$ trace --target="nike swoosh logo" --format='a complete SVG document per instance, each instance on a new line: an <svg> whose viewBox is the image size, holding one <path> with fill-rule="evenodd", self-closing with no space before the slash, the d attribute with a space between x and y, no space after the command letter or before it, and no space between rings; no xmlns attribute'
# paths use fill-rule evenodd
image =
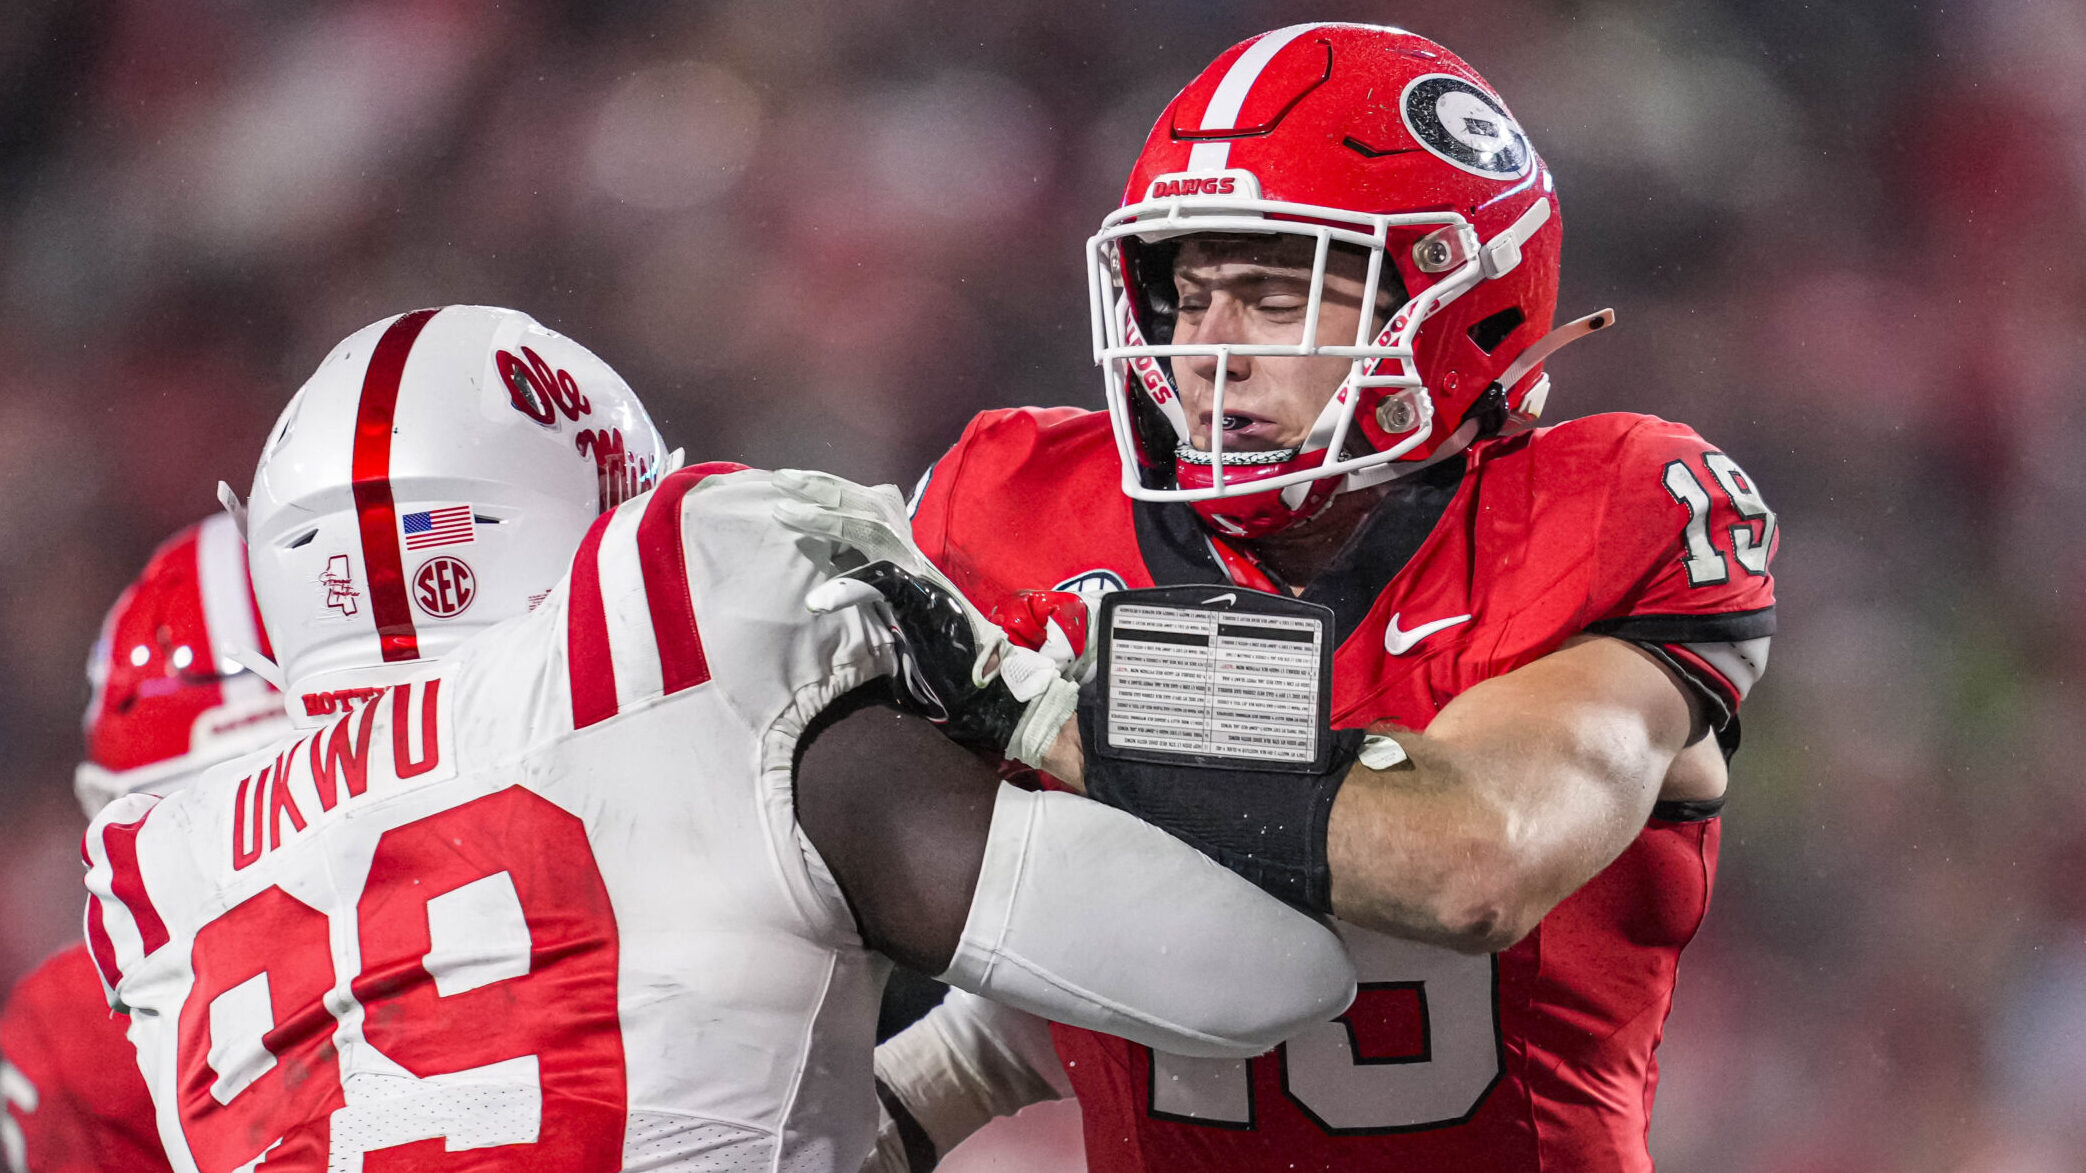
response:
<svg viewBox="0 0 2086 1173"><path fill-rule="evenodd" d="M1394 656L1401 656L1412 650L1415 646L1430 635L1470 620L1473 615L1467 614L1441 619L1422 624L1409 630L1401 630L1399 624L1400 614L1394 613L1386 627L1385 638L1385 647L1388 653Z"/></svg>
<svg viewBox="0 0 2086 1173"><path fill-rule="evenodd" d="M1235 606L1238 602L1238 596L1234 593L1228 592L1203 600L1201 605L1208 606L1222 602Z"/></svg>

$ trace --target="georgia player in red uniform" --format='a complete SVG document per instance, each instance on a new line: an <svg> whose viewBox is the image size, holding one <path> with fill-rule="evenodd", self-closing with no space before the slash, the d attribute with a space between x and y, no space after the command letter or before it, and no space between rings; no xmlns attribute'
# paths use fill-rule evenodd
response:
<svg viewBox="0 0 2086 1173"><path fill-rule="evenodd" d="M1678 958L1706 912L1738 707L1764 665L1773 622L1774 516L1738 464L1682 424L1622 413L1534 427L1549 390L1542 359L1612 318L1604 311L1552 331L1561 232L1551 175L1490 85L1444 47L1397 29L1299 24L1235 45L1186 87L1157 121L1116 211L1089 245L1097 355L1106 373L1108 412L1027 409L984 413L921 483L913 523L918 544L981 608L1020 609L1019 592L1216 583L1301 594L1336 615L1334 725L1390 724L1408 759L1400 768L1349 773L1325 817L1331 901L1356 962L1362 991L1348 1012L1251 1061L1182 1060L1091 1032L1055 1028L1056 1047L1083 1108L1089 1167L1098 1173L1190 1169L1649 1169L1648 1121ZM880 1052L879 1070L942 1151L985 1117L1047 1094L1019 1063L1021 1024L962 1000L937 1014L998 1020L924 1023Z"/></svg>
<svg viewBox="0 0 2086 1173"><path fill-rule="evenodd" d="M123 793L178 787L203 769L271 739L289 726L279 693L228 656L235 646L264 650L249 587L244 549L229 517L219 516L181 531L163 543L109 613L88 665L93 692L86 716L87 755L76 774L76 790L89 818ZM24 1173L138 1173L169 1168L156 1132L151 1101L125 1034L128 1018L111 1014L85 943L52 956L15 986L0 1017L0 1090L5 1092L7 1117L0 1118L0 1140L7 1169Z"/></svg>

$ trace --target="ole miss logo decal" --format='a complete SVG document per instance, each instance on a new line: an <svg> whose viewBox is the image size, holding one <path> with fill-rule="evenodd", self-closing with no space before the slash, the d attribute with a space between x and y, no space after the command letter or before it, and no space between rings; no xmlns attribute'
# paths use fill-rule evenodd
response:
<svg viewBox="0 0 2086 1173"><path fill-rule="evenodd" d="M420 609L432 617L445 619L457 616L467 609L475 596L475 575L461 559L449 556L438 556L422 564L413 579L413 597Z"/></svg>
<svg viewBox="0 0 2086 1173"><path fill-rule="evenodd" d="M540 425L554 427L560 414L570 422L591 413L591 403L568 370L554 368L532 348L522 345L519 356L506 350L495 351L495 362L514 408Z"/></svg>

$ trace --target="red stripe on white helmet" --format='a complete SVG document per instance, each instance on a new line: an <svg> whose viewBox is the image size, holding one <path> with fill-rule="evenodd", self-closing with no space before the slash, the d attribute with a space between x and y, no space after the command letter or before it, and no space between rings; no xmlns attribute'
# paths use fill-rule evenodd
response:
<svg viewBox="0 0 2086 1173"><path fill-rule="evenodd" d="M670 457L628 384L593 353L517 311L485 306L452 306L387 318L358 331L334 347L283 412L257 467L247 524L256 596L299 722L315 724L377 690L419 675L480 631L542 605L565 574L587 529L604 510L652 486Z"/></svg>
<svg viewBox="0 0 2086 1173"><path fill-rule="evenodd" d="M351 474L372 620L376 625L383 660L387 663L419 659L419 643L408 596L400 546L398 516L391 483L391 456L399 394L405 366L415 341L438 310L424 309L400 316L384 332L371 355L364 378L355 427Z"/></svg>

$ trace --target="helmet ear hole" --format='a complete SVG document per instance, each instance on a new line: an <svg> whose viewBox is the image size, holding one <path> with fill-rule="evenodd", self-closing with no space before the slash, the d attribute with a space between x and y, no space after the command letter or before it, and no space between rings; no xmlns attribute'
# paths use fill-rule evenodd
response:
<svg viewBox="0 0 2086 1173"><path fill-rule="evenodd" d="M1517 329L1527 320L1520 306L1512 306L1488 316L1474 324L1467 331L1468 337L1482 351L1489 356Z"/></svg>

